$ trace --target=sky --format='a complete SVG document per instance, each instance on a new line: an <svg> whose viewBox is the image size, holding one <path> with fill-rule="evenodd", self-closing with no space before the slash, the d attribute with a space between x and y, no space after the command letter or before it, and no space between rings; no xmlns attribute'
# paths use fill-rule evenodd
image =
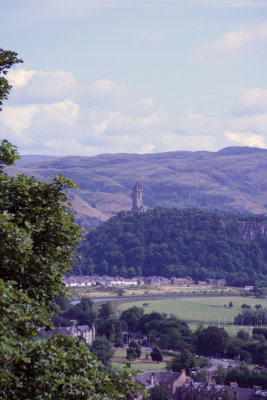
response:
<svg viewBox="0 0 267 400"><path fill-rule="evenodd" d="M73 155L89 156L104 153L150 153L181 150L196 151L203 150L216 151L228 146L251 146L267 149L267 0L0 0L0 25L1 49L16 51L24 61L11 70L7 77L13 89L0 114L0 138L6 138L18 147L20 154Z"/></svg>

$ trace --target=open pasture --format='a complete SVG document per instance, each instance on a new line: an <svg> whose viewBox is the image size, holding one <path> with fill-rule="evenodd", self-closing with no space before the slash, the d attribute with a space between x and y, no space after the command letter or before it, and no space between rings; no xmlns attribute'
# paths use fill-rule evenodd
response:
<svg viewBox="0 0 267 400"><path fill-rule="evenodd" d="M216 296L216 295L221 294L232 295L239 294L240 290L235 288L229 287L219 287L208 285L192 285L188 286L174 285L154 285L149 284L145 285L129 286L121 287L124 292L124 297L133 297L144 296L157 296L180 295L201 295L208 294ZM75 299L79 299L82 297L101 298L112 297L117 297L117 292L118 288L114 287L102 287L96 286L94 287L79 287L69 288L70 297L73 301Z"/></svg>
<svg viewBox="0 0 267 400"><path fill-rule="evenodd" d="M221 324L221 326L232 323L235 316L240 313L242 304L244 303L249 305L253 308L256 304L260 304L264 307L267 307L267 300L248 297L228 296L226 297L196 297L180 299L168 299L141 301L130 302L118 305L118 310L121 312L133 306L143 307L143 303L148 304L144 307L145 313L149 313L155 311L162 313L173 314L184 320L197 323L208 323ZM231 300L233 304L233 308L228 306Z"/></svg>
<svg viewBox="0 0 267 400"><path fill-rule="evenodd" d="M142 372L153 370L156 371L165 371L166 369L166 362L172 359L172 357L168 356L164 356L163 361L158 363L157 363L153 361L152 360L150 356L150 351L147 352L143 350L141 355L138 359L131 361L131 369ZM127 360L126 355L126 350L124 349L116 349L112 360L112 365L117 368L120 369L124 367L125 365L129 363L129 360ZM147 359L147 355L148 353L148 357Z"/></svg>

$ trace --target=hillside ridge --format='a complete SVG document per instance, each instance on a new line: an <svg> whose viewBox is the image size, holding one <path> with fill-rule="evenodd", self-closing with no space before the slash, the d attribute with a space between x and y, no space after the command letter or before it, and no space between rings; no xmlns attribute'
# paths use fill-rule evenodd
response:
<svg viewBox="0 0 267 400"><path fill-rule="evenodd" d="M90 229L90 217L99 223L123 210L130 210L132 205L131 195L134 184L137 180L141 181L144 190L143 195L144 207L151 208L160 206L182 208L186 207L258 214L267 214L267 149L234 146L222 149L216 152L204 151L177 151L147 154L126 153L110 154L102 154L94 156L69 156L65 157L47 156L23 156L17 163L16 167L6 169L11 174L24 173L28 175L33 175L38 179L47 180L50 175L56 175L60 173L78 183L79 187L77 195L84 201L91 207L78 207L79 202L73 202L74 211L84 222L86 227ZM95 211L99 212L98 217Z"/></svg>

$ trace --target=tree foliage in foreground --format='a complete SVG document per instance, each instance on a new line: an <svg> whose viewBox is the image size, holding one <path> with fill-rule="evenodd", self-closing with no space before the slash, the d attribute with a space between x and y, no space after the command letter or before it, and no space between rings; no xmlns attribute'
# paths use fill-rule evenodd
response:
<svg viewBox="0 0 267 400"><path fill-rule="evenodd" d="M112 275L116 274L129 277L141 274L145 276L158 275L169 277L176 276L185 277L189 276L196 280L204 280L210 278L226 278L229 284L236 286L266 281L267 277L267 237L261 234L261 226L267 226L267 217L260 215L233 215L222 212L211 212L194 209L174 209L159 208L145 212L133 215L127 212L122 212L88 233L79 250L82 259L74 266L73 271L76 274L90 275L94 273L101 275ZM254 239L248 238L245 233L251 231Z"/></svg>
<svg viewBox="0 0 267 400"><path fill-rule="evenodd" d="M11 363L16 374L6 374L1 377L1 382L0 397L6 399L73 399L83 400L92 399L98 400L121 399L125 399L127 394L135 391L132 374L124 373L115 377L111 377L103 373L103 366L88 350L86 345L74 338L61 335L55 335L49 340L38 342L27 341L24 350L23 357L19 357Z"/></svg>
<svg viewBox="0 0 267 400"><path fill-rule="evenodd" d="M6 50L0 48L0 111L1 111L3 103L3 101L8 99L8 97L9 93L12 88L12 84L11 86L6 78L8 71L16 64L24 62L16 56L18 56L17 52Z"/></svg>
<svg viewBox="0 0 267 400"><path fill-rule="evenodd" d="M125 399L128 393L135 391L135 384L132 375L126 379L124 373L112 378L103 373L102 364L95 359L86 346L74 338L55 336L48 340L31 340L37 335L39 326L51 327L50 315L52 308L52 300L64 292L63 275L69 270L81 230L73 221L73 217L70 212L65 190L75 186L63 177L58 177L51 183L38 182L23 175L11 178L1 171L0 178L0 256L1 261L0 278L0 311L1 315L0 330L0 397L4 399L93 399ZM6 159L10 165L17 156L15 148L6 141L2 141L0 148L0 158L3 164ZM90 306L82 303L80 313Z"/></svg>
<svg viewBox="0 0 267 400"><path fill-rule="evenodd" d="M61 176L52 179L51 183L38 182L32 177L21 175L10 177L4 172L4 165L13 165L18 156L16 147L4 139L0 144L0 297L0 398L6 400L14 399L56 400L65 399L90 400L127 399L130 393L136 393L137 387L131 372L124 372L111 376L104 374L102 365L79 339L66 336L56 335L49 339L40 340L37 336L39 326L51 327L50 315L53 310L52 301L65 292L63 277L65 273L69 271L80 235L80 227L74 223L74 216L69 212L70 204L67 199L66 190L75 188L75 184ZM18 62L16 53L0 50L0 108L4 99L6 99L11 87L4 76L12 65Z"/></svg>
<svg viewBox="0 0 267 400"><path fill-rule="evenodd" d="M10 178L2 171L0 177L0 257L1 261L0 278L0 292L1 297L0 308L1 317L0 330L0 397L4 399L88 399L125 399L128 393L135 392L135 384L132 376L126 379L124 373L114 377L107 376L103 373L102 364L95 359L86 346L74 338L55 336L48 340L30 340L36 335L40 326L51 327L50 315L52 308L52 300L64 292L63 275L69 270L80 233L80 228L74 224L65 192L66 189L75 186L63 177L55 178L52 183L37 182L34 178L29 178L24 175ZM0 159L3 163L8 159L8 164L12 164L17 155L15 148L6 141L2 141L0 148ZM88 308L86 304L81 304L80 313L84 312L83 306Z"/></svg>
<svg viewBox="0 0 267 400"><path fill-rule="evenodd" d="M170 398L168 391L163 387L159 385L155 385L153 388L149 389L149 395L148 399L151 400L169 400Z"/></svg>

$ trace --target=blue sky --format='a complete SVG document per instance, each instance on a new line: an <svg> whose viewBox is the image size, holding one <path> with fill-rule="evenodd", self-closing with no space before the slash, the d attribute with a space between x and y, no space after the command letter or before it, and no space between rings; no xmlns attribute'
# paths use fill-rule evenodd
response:
<svg viewBox="0 0 267 400"><path fill-rule="evenodd" d="M21 154L88 155L111 152L136 152L141 153L180 150L205 150L216 151L223 147L237 145L267 147L267 85L266 81L267 59L267 0L32 0L0 0L0 35L2 48L17 51L24 62L10 72L9 77L13 90L0 115L0 135L18 146Z"/></svg>

